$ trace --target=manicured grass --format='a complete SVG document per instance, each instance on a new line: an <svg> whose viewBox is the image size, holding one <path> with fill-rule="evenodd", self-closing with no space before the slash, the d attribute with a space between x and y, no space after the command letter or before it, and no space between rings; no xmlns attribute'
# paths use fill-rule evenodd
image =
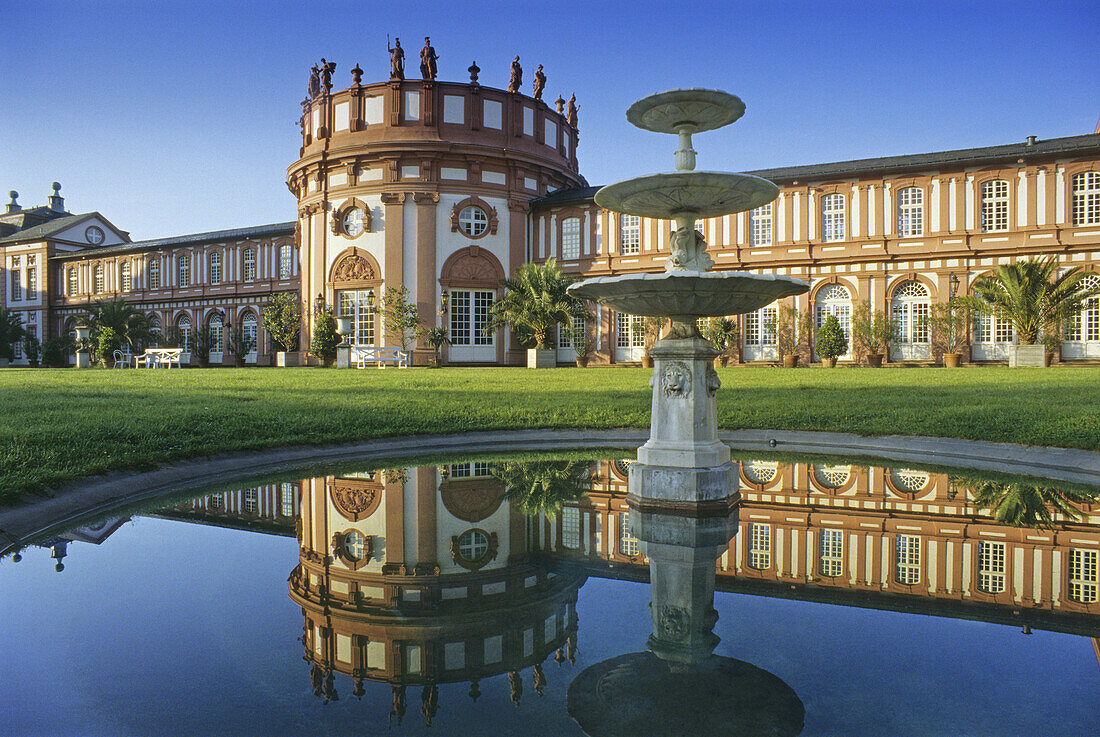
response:
<svg viewBox="0 0 1100 737"><path fill-rule="evenodd" d="M614 368L531 370L506 368L347 370L305 368L137 371L0 369L0 502L25 492L113 469L149 467L158 462L216 453L300 444L335 443L391 435L496 429L648 426L650 405L649 370ZM813 369L736 368L720 370L719 419L720 427L844 431L870 435L915 434L1100 449L1100 371L1097 367L928 369Z"/></svg>

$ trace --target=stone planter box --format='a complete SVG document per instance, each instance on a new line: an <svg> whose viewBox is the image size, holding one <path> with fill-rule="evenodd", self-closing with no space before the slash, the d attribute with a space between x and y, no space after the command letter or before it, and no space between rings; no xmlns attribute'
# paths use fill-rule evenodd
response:
<svg viewBox="0 0 1100 737"><path fill-rule="evenodd" d="M957 368L960 361L960 353L944 353L943 358L945 367L950 368Z"/></svg>
<svg viewBox="0 0 1100 737"><path fill-rule="evenodd" d="M300 352L276 352L276 366L281 367L297 367L303 365Z"/></svg>
<svg viewBox="0 0 1100 737"><path fill-rule="evenodd" d="M823 357L821 360L823 367L828 368L834 368L836 365L837 358L827 358Z"/></svg>
<svg viewBox="0 0 1100 737"><path fill-rule="evenodd" d="M881 368L882 364L883 364L884 354L878 353L872 353L868 355L868 363L870 367L877 368Z"/></svg>
<svg viewBox="0 0 1100 737"><path fill-rule="evenodd" d="M1008 351L1009 367L1044 367L1046 364L1046 350L1044 345L1040 344L1032 345L1018 345L1010 346Z"/></svg>
<svg viewBox="0 0 1100 737"><path fill-rule="evenodd" d="M527 354L527 368L552 368L556 367L557 361L557 353L556 349L528 349Z"/></svg>
<svg viewBox="0 0 1100 737"><path fill-rule="evenodd" d="M786 354L783 358L783 368L795 368L798 366L799 358L799 354Z"/></svg>

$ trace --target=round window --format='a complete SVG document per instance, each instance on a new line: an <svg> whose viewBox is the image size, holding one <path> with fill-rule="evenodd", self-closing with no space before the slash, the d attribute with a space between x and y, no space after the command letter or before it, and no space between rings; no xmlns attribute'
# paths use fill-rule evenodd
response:
<svg viewBox="0 0 1100 737"><path fill-rule="evenodd" d="M471 562L477 561L484 557L488 552L489 542L485 534L478 530L469 530L460 537L458 547L458 554L464 559Z"/></svg>
<svg viewBox="0 0 1100 737"><path fill-rule="evenodd" d="M459 215L459 225L463 233L470 237L479 237L485 233L488 227L488 218L484 210L475 206L468 206L461 211Z"/></svg>
<svg viewBox="0 0 1100 737"><path fill-rule="evenodd" d="M343 230L346 235L353 238L358 236L364 232L364 214L362 210L358 208L353 208L344 215L342 223Z"/></svg>
<svg viewBox="0 0 1100 737"><path fill-rule="evenodd" d="M103 230L96 226L91 226L86 228L85 235L86 240L89 244L96 245L100 244L104 241L105 235Z"/></svg>
<svg viewBox="0 0 1100 737"><path fill-rule="evenodd" d="M365 555L365 538L360 532L352 530L346 534L343 541L344 555L350 560L356 562L363 560Z"/></svg>

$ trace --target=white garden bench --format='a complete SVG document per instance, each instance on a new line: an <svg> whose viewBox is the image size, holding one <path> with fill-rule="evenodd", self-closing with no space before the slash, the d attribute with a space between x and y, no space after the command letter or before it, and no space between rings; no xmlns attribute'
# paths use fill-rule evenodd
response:
<svg viewBox="0 0 1100 737"><path fill-rule="evenodd" d="M135 368L141 367L152 368L170 368L174 365L179 369L181 366L181 356L183 352L181 348L148 348L143 355L134 357L134 364Z"/></svg>
<svg viewBox="0 0 1100 737"><path fill-rule="evenodd" d="M386 368L386 363L391 363L400 368L408 368L409 352L400 348L392 347L352 346L351 355L351 361L355 363L358 368L365 368L368 363L375 363L377 368Z"/></svg>

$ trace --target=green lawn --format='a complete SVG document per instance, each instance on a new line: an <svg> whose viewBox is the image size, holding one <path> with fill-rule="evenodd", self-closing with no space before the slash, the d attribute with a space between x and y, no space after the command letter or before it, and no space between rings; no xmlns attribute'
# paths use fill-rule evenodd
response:
<svg viewBox="0 0 1100 737"><path fill-rule="evenodd" d="M645 427L649 419L649 370L618 368L533 370L506 368L346 370L305 368L137 371L0 369L0 502L26 491L113 469L150 467L155 462L221 452L300 444L334 443L389 435L535 427ZM926 369L813 369L740 368L720 370L719 419L720 427L842 431L873 435L901 433L1100 449L1100 371L1097 367Z"/></svg>

